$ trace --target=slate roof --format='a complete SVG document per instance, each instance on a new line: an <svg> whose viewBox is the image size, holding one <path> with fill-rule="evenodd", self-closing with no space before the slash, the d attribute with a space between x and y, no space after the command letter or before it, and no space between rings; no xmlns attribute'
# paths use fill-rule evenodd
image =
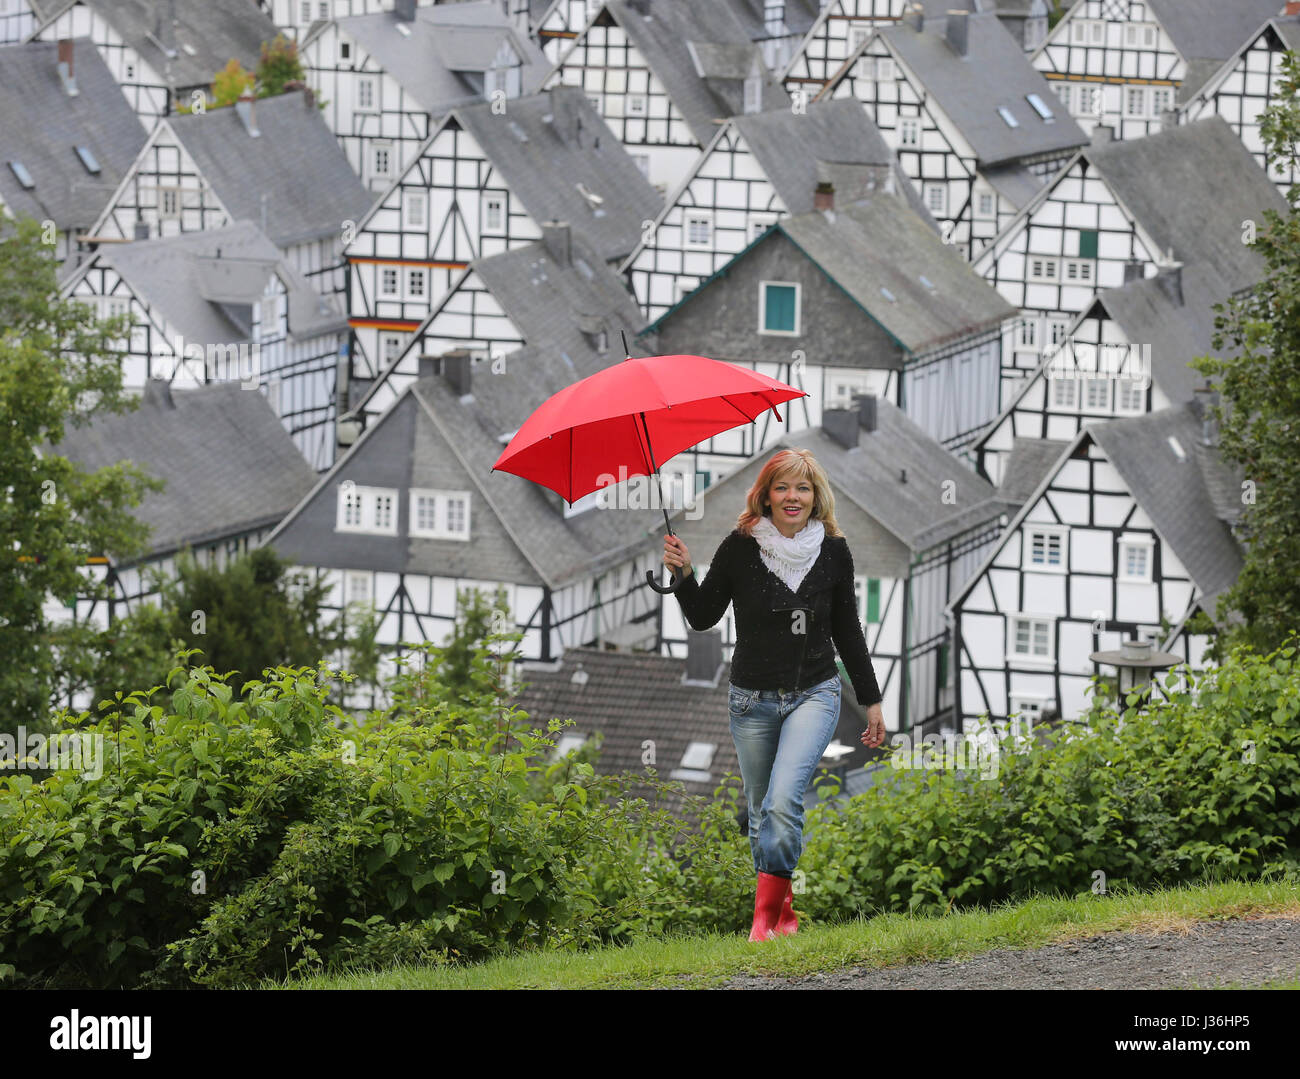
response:
<svg viewBox="0 0 1300 1079"><path fill-rule="evenodd" d="M955 251L895 197L882 193L829 213L816 211L779 220L773 230L780 230L907 350L915 355L952 339L995 326L1016 315L1016 310Z"/></svg>
<svg viewBox="0 0 1300 1079"><path fill-rule="evenodd" d="M322 299L297 271L283 261L276 246L251 222L239 222L225 228L122 244L105 245L81 267L84 274L94 264L107 265L117 270L136 294L163 314L171 328L192 342L237 343L249 340L247 331L226 315L222 303L248 303L260 295L270 272L276 271L289 289L289 334L299 340L347 328L346 316L331 307L322 311Z"/></svg>
<svg viewBox="0 0 1300 1079"><path fill-rule="evenodd" d="M1013 206L1019 209L1028 204L1043 188L1045 182L1027 167L1016 164L1008 164L981 170L983 177L995 190Z"/></svg>
<svg viewBox="0 0 1300 1079"><path fill-rule="evenodd" d="M819 0L785 0L783 21L790 35L803 37L819 20L821 4ZM764 0L725 0L744 27L752 40L759 41L769 37L766 27Z"/></svg>
<svg viewBox="0 0 1300 1079"><path fill-rule="evenodd" d="M558 87L550 91L510 101L508 116L494 114L490 103L459 108L448 118L470 132L534 221L565 220L597 250L599 258L609 260L629 254L641 237L641 222L658 217L663 201L579 87ZM604 201L595 208L582 193L579 184Z"/></svg>
<svg viewBox="0 0 1300 1079"><path fill-rule="evenodd" d="M982 167L1014 161L1035 155L1072 149L1086 144L1089 138L1061 105L1043 75L1030 64L1027 55L993 13L967 15L967 54L961 57L946 40L947 19L926 19L921 33L904 21L882 28L879 33L970 144ZM1050 120L1042 118L1026 98L1035 93L1053 114ZM1000 106L1009 110L1019 126L1009 127L997 111ZM859 49L869 48L870 38Z"/></svg>
<svg viewBox="0 0 1300 1079"><path fill-rule="evenodd" d="M1011 505L1018 509L1032 495L1051 472L1070 442L1062 440L1016 436L1006 461L1002 481L998 488L999 494Z"/></svg>
<svg viewBox="0 0 1300 1079"><path fill-rule="evenodd" d="M498 3L477 2L445 3L417 7L415 20L403 23L392 11L337 19L339 30L351 37L430 114L440 116L452 107L483 101L482 94L457 72L483 72L503 41L508 40L523 62L523 93L534 93L541 85L550 67L536 42L514 30ZM411 31L408 37L397 29L399 23Z"/></svg>
<svg viewBox="0 0 1300 1079"><path fill-rule="evenodd" d="M1285 214L1287 203L1222 117L1215 115L1138 139L1117 141L1088 147L1082 152L1164 254L1172 249L1174 258L1185 263L1201 261L1214 265L1232 290L1252 284L1262 275L1263 264L1254 247L1241 243L1242 220L1253 219L1263 225L1262 211L1269 208Z"/></svg>
<svg viewBox="0 0 1300 1079"><path fill-rule="evenodd" d="M714 120L743 112L743 85L739 82L754 61L766 75L762 101L766 109L789 110L790 95L764 68L759 48L753 44L750 31L731 5L713 0L703 2L652 3L649 18L643 17L625 0L606 0L605 9L617 21L661 83L699 144L708 145L719 129ZM696 54L708 57L702 70L692 53L691 44L696 46Z"/></svg>
<svg viewBox="0 0 1300 1079"><path fill-rule="evenodd" d="M811 211L816 184L824 178L827 164L867 166L866 175L892 170L895 158L880 133L857 101L846 100L820 102L809 106L805 114L796 114L790 109L736 116L732 121L789 212L794 215ZM840 194L845 193L842 184L836 187Z"/></svg>
<svg viewBox="0 0 1300 1079"><path fill-rule="evenodd" d="M725 661L715 686L684 682L687 660L654 654L571 647L557 664L524 664L519 672L524 684L512 702L530 715L533 726L544 727L549 718L573 718L576 722L551 737L557 742L566 734L591 735L599 730L604 736L595 768L599 774L646 773L644 740L654 741L656 774L661 781L671 781L689 745L698 741L716 746L706 779L680 779L688 798L668 792L656 803L684 818L696 821L700 798L709 803L717 786L728 772L737 777L736 790L740 790L740 770L729 728L728 695L730 664ZM843 697L836 740L855 751L838 759L838 768L851 775L879 751L868 751L857 738L866 726L865 714L847 692ZM650 786L635 787L634 794L656 805ZM587 679L572 680L579 670Z"/></svg>
<svg viewBox="0 0 1300 1079"><path fill-rule="evenodd" d="M1232 0L1231 4L1217 0L1147 0L1148 9L1168 35L1174 46L1189 66L1178 96L1180 102L1193 95L1226 58L1232 55L1282 8L1277 0Z"/></svg>
<svg viewBox="0 0 1300 1079"><path fill-rule="evenodd" d="M259 62L262 43L273 40L278 31L271 19L251 0L174 0L175 26L167 19L168 4L160 0L81 0L106 21L129 46L173 88L208 87L215 75L234 57L245 69L254 70ZM52 7L42 29L78 1L68 0ZM171 58L151 37L176 54Z"/></svg>
<svg viewBox="0 0 1300 1079"><path fill-rule="evenodd" d="M361 182L318 111L299 91L255 101L252 118L259 135L252 138L233 108L213 109L202 115L176 115L167 121L222 204L229 210L233 218L262 222L265 207L266 234L280 247L341 233L343 220L359 220L366 214L375 198Z"/></svg>
<svg viewBox="0 0 1300 1079"><path fill-rule="evenodd" d="M53 220L61 230L91 227L146 141L147 133L89 38L73 40L73 71L79 93L70 98L57 71L57 44L49 41L0 47L0 198L13 214ZM91 174L75 152L75 146L86 146L102 171ZM8 163L22 162L35 186L25 189Z"/></svg>
<svg viewBox="0 0 1300 1079"><path fill-rule="evenodd" d="M876 430L859 429L857 446L849 449L819 426L785 434L761 453L764 461L781 448L808 448L827 471L837 501L850 500L915 553L924 552L986 522L1000 517L1007 510L998 490L952 454L886 398L876 398ZM742 498L753 479L742 466L697 495L697 505L711 498ZM934 492L951 481L954 501L950 506L938 503ZM669 518L683 519L685 511L679 510Z"/></svg>
<svg viewBox="0 0 1300 1079"><path fill-rule="evenodd" d="M187 543L194 545L268 526L282 518L311 488L317 477L261 393L242 389L241 383L218 383L196 389L159 392L157 380L149 385L137 411L99 417L83 428L69 428L55 450L89 470L127 460L167 482L164 491L149 493L132 513L151 526L150 555L161 556Z"/></svg>

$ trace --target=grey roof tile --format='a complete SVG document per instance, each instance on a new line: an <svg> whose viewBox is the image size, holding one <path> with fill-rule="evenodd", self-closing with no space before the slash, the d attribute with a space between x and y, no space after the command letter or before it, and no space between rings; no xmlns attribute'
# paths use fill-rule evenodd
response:
<svg viewBox="0 0 1300 1079"><path fill-rule="evenodd" d="M86 427L69 429L54 450L90 470L127 460L165 481L165 490L149 493L132 513L152 527L150 552L158 556L179 547L262 528L282 518L314 486L316 475L260 392L244 390L238 382L215 384L192 390L172 390L169 398L151 383L137 411L100 417Z"/></svg>
<svg viewBox="0 0 1300 1079"><path fill-rule="evenodd" d="M1219 0L1147 0L1148 9L1169 36L1175 47L1185 60L1210 59L1221 61L1234 53L1283 7L1275 0L1235 0L1231 3L1224 3Z"/></svg>
<svg viewBox="0 0 1300 1079"><path fill-rule="evenodd" d="M179 115L168 121L215 194L235 218L266 222L266 234L280 247L342 232L343 220L360 220L370 208L374 196L366 190L315 107L306 103L303 93L291 92L254 102L253 119L259 135L252 138L233 108L210 109L204 115Z"/></svg>
<svg viewBox="0 0 1300 1079"><path fill-rule="evenodd" d="M61 230L91 227L146 141L147 133L89 38L73 40L73 68L79 94L69 97L57 71L57 43L37 42L0 47L0 199L13 214L53 220ZM75 152L75 146L86 146L101 170L91 174ZM8 164L14 160L22 163L35 186L26 189Z"/></svg>
<svg viewBox="0 0 1300 1079"><path fill-rule="evenodd" d="M1045 478L1049 475L1067 447L1071 445L1070 441L1016 436L1007 458L1002 481L998 488L999 494L1018 508L1034 493Z"/></svg>

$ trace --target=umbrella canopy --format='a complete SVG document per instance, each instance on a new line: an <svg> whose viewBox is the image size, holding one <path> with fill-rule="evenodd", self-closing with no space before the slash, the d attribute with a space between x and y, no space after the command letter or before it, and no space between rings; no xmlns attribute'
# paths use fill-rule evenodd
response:
<svg viewBox="0 0 1300 1079"><path fill-rule="evenodd" d="M692 355L631 357L564 388L545 401L518 430L492 468L524 477L556 491L570 503L602 486L601 479L625 471L626 476L649 475L675 454L761 415L779 404L807 394L787 384L741 366Z"/></svg>

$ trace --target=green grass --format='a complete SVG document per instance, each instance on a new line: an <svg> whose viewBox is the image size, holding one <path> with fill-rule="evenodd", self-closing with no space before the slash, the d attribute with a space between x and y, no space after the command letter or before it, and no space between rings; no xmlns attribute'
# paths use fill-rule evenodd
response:
<svg viewBox="0 0 1300 1079"><path fill-rule="evenodd" d="M1300 914L1300 887L1282 882L1225 882L1115 895L1046 896L985 910L915 917L893 913L836 925L814 926L803 920L796 936L750 945L745 934L674 936L586 952L523 952L463 967L408 967L266 983L258 988L323 989L390 989L651 988L679 985L706 989L739 974L797 976L849 966L879 967L951 957L969 957L998 948L1031 947L1113 931L1176 932L1197 921ZM1270 982L1267 988L1298 988L1296 978Z"/></svg>

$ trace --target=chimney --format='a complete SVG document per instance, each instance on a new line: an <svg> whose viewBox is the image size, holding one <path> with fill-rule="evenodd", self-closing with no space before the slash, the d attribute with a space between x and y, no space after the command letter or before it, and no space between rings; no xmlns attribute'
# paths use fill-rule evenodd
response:
<svg viewBox="0 0 1300 1079"><path fill-rule="evenodd" d="M250 137L260 137L260 132L255 124L254 97L251 93L245 92L240 97L235 104L236 112Z"/></svg>
<svg viewBox="0 0 1300 1079"><path fill-rule="evenodd" d="M309 109L313 108L315 104L314 91L303 80L290 80L284 84L284 91L302 91L304 106Z"/></svg>
<svg viewBox="0 0 1300 1079"><path fill-rule="evenodd" d="M1108 125L1098 124L1093 129L1091 138L1091 142L1094 146L1107 144L1113 141L1114 131L1113 127Z"/></svg>
<svg viewBox="0 0 1300 1079"><path fill-rule="evenodd" d="M949 10L947 14L946 37L949 45L959 56L966 56L968 48L968 16L966 11Z"/></svg>
<svg viewBox="0 0 1300 1079"><path fill-rule="evenodd" d="M453 392L460 396L471 394L471 355L468 349L456 349L441 356L441 371Z"/></svg>
<svg viewBox="0 0 1300 1079"><path fill-rule="evenodd" d="M1181 280L1182 263L1173 263L1169 265L1160 267L1156 280L1157 285L1174 304L1182 306L1184 302Z"/></svg>
<svg viewBox="0 0 1300 1079"><path fill-rule="evenodd" d="M875 432L878 428L877 410L878 398L875 394L853 393L852 399L858 413L860 429L867 432Z"/></svg>
<svg viewBox="0 0 1300 1079"><path fill-rule="evenodd" d="M1128 284L1134 281L1141 280L1144 276L1144 265L1140 260L1130 259L1125 263L1123 271L1123 284Z"/></svg>
<svg viewBox="0 0 1300 1079"><path fill-rule="evenodd" d="M817 184L814 192L813 207L814 211L826 211L834 209L834 187L830 181L822 181Z"/></svg>
<svg viewBox="0 0 1300 1079"><path fill-rule="evenodd" d="M439 357L428 353L423 353L418 356L417 363L417 377L421 379L438 375L440 372L440 366Z"/></svg>
<svg viewBox="0 0 1300 1079"><path fill-rule="evenodd" d="M150 226L144 219L138 219L134 222L133 231L133 239L137 241L146 240L150 239Z"/></svg>
<svg viewBox="0 0 1300 1079"><path fill-rule="evenodd" d="M57 70L68 97L77 96L79 92L76 84L74 68L73 41L67 38L57 40Z"/></svg>
<svg viewBox="0 0 1300 1079"><path fill-rule="evenodd" d="M717 685L723 663L721 634L718 630L698 631L687 628L687 658L684 682L701 682Z"/></svg>
<svg viewBox="0 0 1300 1079"><path fill-rule="evenodd" d="M168 380L151 376L146 383L142 395L142 403L160 408L174 409L175 405L171 393L171 385Z"/></svg>
<svg viewBox="0 0 1300 1079"><path fill-rule="evenodd" d="M398 20L409 22L415 20L417 0L395 0L394 7L394 14Z"/></svg>
<svg viewBox="0 0 1300 1079"><path fill-rule="evenodd" d="M542 223L543 242L548 252L556 263L562 266L569 266L571 262L571 232L569 222L551 219Z"/></svg>
<svg viewBox="0 0 1300 1079"><path fill-rule="evenodd" d="M1300 3L1295 0L1287 0L1283 14L1286 16L1291 16L1300 15Z"/></svg>
<svg viewBox="0 0 1300 1079"><path fill-rule="evenodd" d="M916 32L921 33L924 28L924 10L922 5L918 2L913 2L904 12L902 16L902 21Z"/></svg>
<svg viewBox="0 0 1300 1079"><path fill-rule="evenodd" d="M1191 410L1194 416L1201 420L1201 444L1210 447L1218 445L1217 424L1210 409L1219 404L1219 393L1207 382L1205 386L1194 389Z"/></svg>
<svg viewBox="0 0 1300 1079"><path fill-rule="evenodd" d="M858 413L849 409L839 408L823 409L821 426L824 432L847 449L857 447L860 421Z"/></svg>

